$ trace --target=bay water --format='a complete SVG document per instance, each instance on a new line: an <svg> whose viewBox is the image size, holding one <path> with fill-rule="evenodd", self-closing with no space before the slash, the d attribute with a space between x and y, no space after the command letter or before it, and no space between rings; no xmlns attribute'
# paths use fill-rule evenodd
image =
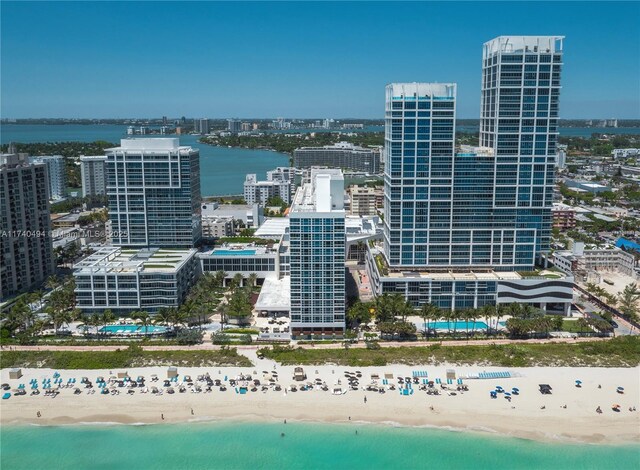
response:
<svg viewBox="0 0 640 470"><path fill-rule="evenodd" d="M247 173L256 173L259 179L264 179L267 171L279 166L289 166L289 155L263 150L255 150L209 146L198 142L200 136L192 135L179 135L181 144L199 148L201 157L201 191L203 196L216 196L243 193L243 182ZM102 140L118 144L121 138L126 138L127 126L106 124L102 125L89 125L71 124L57 125L39 124L29 125L3 123L0 127L0 144L12 142L26 143L72 141L87 142ZM593 132L613 134L640 134L640 128L560 128L560 136L590 136ZM477 132L477 126L458 126L458 132ZM383 131L382 126L368 126L364 131ZM176 137L174 134L165 137ZM300 132L295 130L286 132ZM160 137L156 135L148 137Z"/></svg>

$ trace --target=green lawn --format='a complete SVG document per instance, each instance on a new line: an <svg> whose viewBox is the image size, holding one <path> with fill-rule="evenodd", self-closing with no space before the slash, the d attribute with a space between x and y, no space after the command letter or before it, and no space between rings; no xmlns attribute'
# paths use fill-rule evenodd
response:
<svg viewBox="0 0 640 470"><path fill-rule="evenodd" d="M576 320L563 320L562 332L563 331L579 333L589 332L593 330L587 329L587 330L579 328Z"/></svg>
<svg viewBox="0 0 640 470"><path fill-rule="evenodd" d="M143 351L137 346L111 352L99 351L3 351L0 357L0 368L20 367L25 368L78 369L110 369L153 366L213 367L232 366L250 367L252 364L250 360L244 356L239 355L235 349L215 351L190 350L168 351Z"/></svg>
<svg viewBox="0 0 640 470"><path fill-rule="evenodd" d="M633 367L640 364L640 338L627 336L605 341L577 343L518 344L502 345L456 346L403 347L385 348L374 350L358 348L326 350L318 349L297 349L278 347L271 349L266 348L261 350L265 357L275 360L284 365L310 365L333 364L347 366L384 366L388 364L399 364L416 365L450 363L461 365L479 364L489 366L520 367L543 366L591 366L614 367Z"/></svg>

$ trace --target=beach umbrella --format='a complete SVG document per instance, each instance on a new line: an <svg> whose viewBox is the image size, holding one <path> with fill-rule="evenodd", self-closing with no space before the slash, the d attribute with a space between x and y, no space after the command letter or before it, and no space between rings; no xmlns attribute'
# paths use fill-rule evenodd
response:
<svg viewBox="0 0 640 470"><path fill-rule="evenodd" d="M618 393L622 393L624 392L624 388L622 387L617 387L617 389L616 389Z"/></svg>
<svg viewBox="0 0 640 470"><path fill-rule="evenodd" d="M512 393L518 393L519 391L519 389L515 387L513 388L512 389Z"/></svg>
<svg viewBox="0 0 640 470"><path fill-rule="evenodd" d="M575 380L575 383L578 385L582 384L582 381L580 380Z"/></svg>
<svg viewBox="0 0 640 470"><path fill-rule="evenodd" d="M510 397L511 395L511 393L507 392L505 392L504 395L506 397Z"/></svg>

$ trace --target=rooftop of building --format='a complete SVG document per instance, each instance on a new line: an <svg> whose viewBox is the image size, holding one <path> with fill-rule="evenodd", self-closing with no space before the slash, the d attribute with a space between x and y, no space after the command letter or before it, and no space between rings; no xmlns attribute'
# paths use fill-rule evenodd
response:
<svg viewBox="0 0 640 470"><path fill-rule="evenodd" d="M197 250L193 249L178 249L156 248L132 249L117 247L103 247L74 265L74 273L78 275L100 273L131 273L142 272L161 273L165 274L177 272L186 262L196 254Z"/></svg>
<svg viewBox="0 0 640 470"><path fill-rule="evenodd" d="M290 214L304 212L339 213L344 213L344 178L341 170L337 169L311 169L311 182L303 184L296 192L291 208Z"/></svg>
<svg viewBox="0 0 640 470"><path fill-rule="evenodd" d="M264 238L278 238L283 235L289 227L290 219L285 217L275 217L266 219L262 225L255 231L254 236Z"/></svg>
<svg viewBox="0 0 640 470"><path fill-rule="evenodd" d="M365 151L370 152L377 151L377 149L370 148L366 148L347 142L342 141L330 145L326 145L321 147L302 147L295 150L312 150L323 149L342 150L361 151Z"/></svg>
<svg viewBox="0 0 640 470"><path fill-rule="evenodd" d="M186 154L199 151L198 150L189 146L180 146L178 138L153 137L151 138L135 138L121 139L119 147L110 148L105 150L105 152L130 152L134 154L138 153L142 151L146 154L174 152L178 152Z"/></svg>
<svg viewBox="0 0 640 470"><path fill-rule="evenodd" d="M266 278L262 287L258 298L255 307L258 310L273 311L286 311L290 309L291 294L290 293L290 277L285 275L282 279L272 278Z"/></svg>
<svg viewBox="0 0 640 470"><path fill-rule="evenodd" d="M257 245L254 243L224 243L223 245L204 250L197 255L200 257L224 257L243 256L248 257L266 255L272 255L278 252L277 247L273 246Z"/></svg>
<svg viewBox="0 0 640 470"><path fill-rule="evenodd" d="M490 268L476 268L460 266L459 268L437 267L430 267L426 266L422 269L398 268L390 267L382 251L381 242L375 242L371 241L369 245L377 270L381 277L392 279L412 279L442 281L496 281L530 279L564 279L566 274L557 270L536 268L529 271L497 271Z"/></svg>
<svg viewBox="0 0 640 470"><path fill-rule="evenodd" d="M30 156L29 159L33 161L39 161L54 160L58 161L60 160L64 160L64 156L60 155L38 155L36 156Z"/></svg>
<svg viewBox="0 0 640 470"><path fill-rule="evenodd" d="M382 229L379 216L365 216L345 215L345 227L347 242L354 241L370 237L379 233ZM282 237L288 231L290 219L285 217L267 219L259 229L253 235L257 237L269 239Z"/></svg>
<svg viewBox="0 0 640 470"><path fill-rule="evenodd" d="M0 167L7 168L13 168L23 166L28 166L30 162L29 161L29 155L24 153L0 153Z"/></svg>
<svg viewBox="0 0 640 470"><path fill-rule="evenodd" d="M106 155L80 155L79 159L81 160L79 161L106 161L107 157Z"/></svg>
<svg viewBox="0 0 640 470"><path fill-rule="evenodd" d="M391 83L386 86L387 96L388 99L402 99L406 100L423 99L454 99L456 95L456 89L457 85L454 83L423 83L414 82L410 83Z"/></svg>
<svg viewBox="0 0 640 470"><path fill-rule="evenodd" d="M564 36L499 36L485 43L484 48L485 57L498 52L508 53L523 52L538 52L557 53L562 52Z"/></svg>

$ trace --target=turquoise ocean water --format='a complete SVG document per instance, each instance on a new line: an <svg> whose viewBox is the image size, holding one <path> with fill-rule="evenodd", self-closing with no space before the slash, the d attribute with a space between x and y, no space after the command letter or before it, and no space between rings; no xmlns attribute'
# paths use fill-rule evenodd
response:
<svg viewBox="0 0 640 470"><path fill-rule="evenodd" d="M393 468L492 469L631 469L640 467L640 446L608 446L573 444L548 444L518 439L432 429L401 428L355 424L339 425L291 423L285 424L249 423L190 423L182 424L131 426L113 426L3 427L0 441L0 467L7 470L36 469L96 469L133 468L137 470L160 469L385 469Z"/></svg>

